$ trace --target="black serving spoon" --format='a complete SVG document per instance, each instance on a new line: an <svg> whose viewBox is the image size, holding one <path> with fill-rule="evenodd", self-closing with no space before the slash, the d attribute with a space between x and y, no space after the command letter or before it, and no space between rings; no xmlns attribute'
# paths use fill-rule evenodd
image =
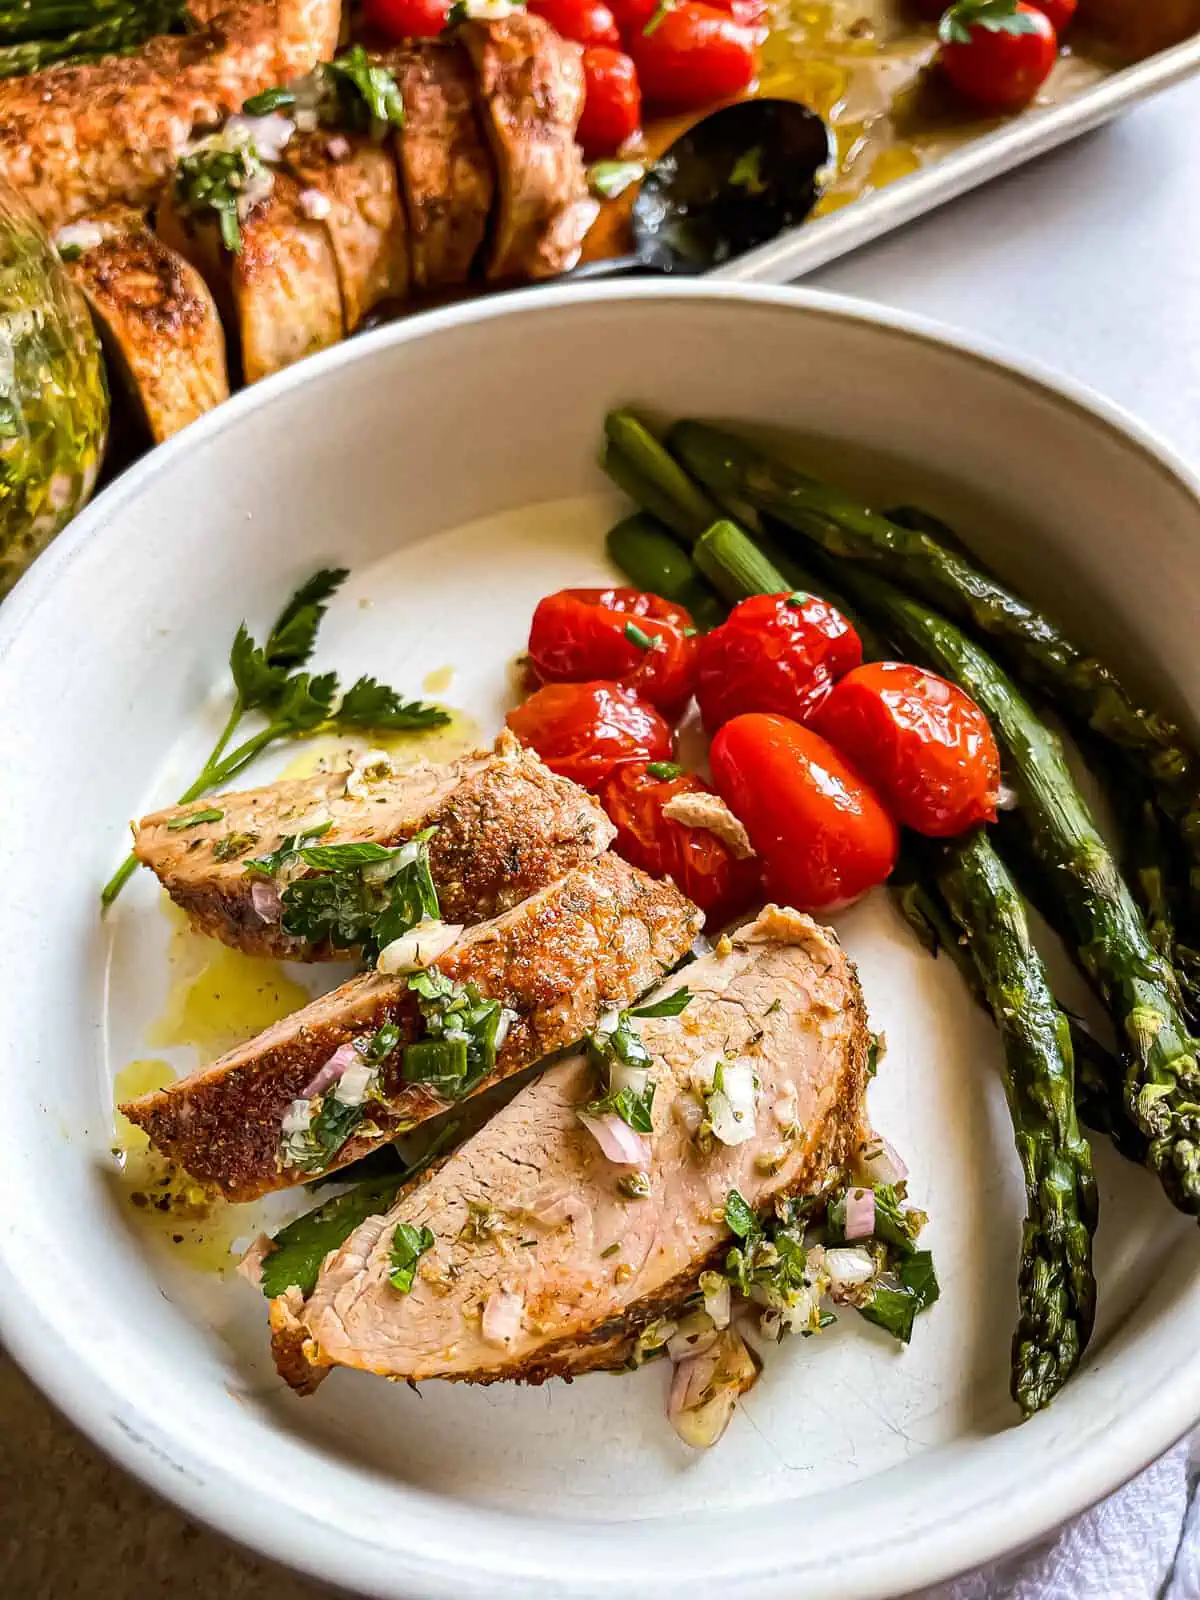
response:
<svg viewBox="0 0 1200 1600"><path fill-rule="evenodd" d="M819 198L823 172L833 158L832 137L822 117L800 102L774 98L742 101L717 110L690 127L646 171L631 212L633 252L623 257L586 263L563 276L575 279L651 274L700 274L716 268L805 221Z"/></svg>

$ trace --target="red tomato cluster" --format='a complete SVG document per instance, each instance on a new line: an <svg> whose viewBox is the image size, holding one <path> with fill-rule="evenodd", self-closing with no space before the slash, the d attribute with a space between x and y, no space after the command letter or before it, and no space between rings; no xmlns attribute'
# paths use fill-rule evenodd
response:
<svg viewBox="0 0 1200 1600"><path fill-rule="evenodd" d="M641 128L643 99L664 110L694 110L734 97L750 87L756 75L767 0L613 0L529 0L529 9L545 18L561 35L582 45L586 100L577 136L589 159L611 156Z"/></svg>
<svg viewBox="0 0 1200 1600"><path fill-rule="evenodd" d="M1004 112L1020 109L1031 102L1051 72L1058 57L1060 37L1074 18L1079 0L957 0L947 7L944 0L917 0L921 14L940 19L940 65L946 77L960 94L987 112Z"/></svg>
<svg viewBox="0 0 1200 1600"><path fill-rule="evenodd" d="M669 876L705 911L711 926L733 919L763 894L807 911L835 911L886 879L895 865L901 825L931 837L947 837L994 819L1001 777L996 743L981 710L959 688L920 668L897 662L862 664L862 643L850 622L829 602L801 593L749 597L702 640L684 608L630 588L563 590L540 601L531 626L528 661L540 688L508 716L509 727L555 771L593 790L617 827L616 849L655 876ZM709 736L713 789L672 762L672 728L695 695Z"/></svg>

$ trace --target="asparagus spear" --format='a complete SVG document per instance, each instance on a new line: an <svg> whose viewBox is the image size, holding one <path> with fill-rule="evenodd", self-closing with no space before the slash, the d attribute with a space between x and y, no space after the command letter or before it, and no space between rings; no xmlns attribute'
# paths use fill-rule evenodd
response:
<svg viewBox="0 0 1200 1600"><path fill-rule="evenodd" d="M720 515L718 508L698 487L645 425L631 411L615 410L605 417L606 447L601 461L604 469L630 498L677 534L688 545Z"/></svg>
<svg viewBox="0 0 1200 1600"><path fill-rule="evenodd" d="M1125 1110L1150 1140L1148 1159L1173 1202L1188 1213L1200 1213L1200 1086L1196 1050L1175 997L1173 974L1156 950L1144 920L1067 769L1058 740L1036 716L1001 669L951 623L863 569L846 570L853 591L915 655L962 686L989 715L1020 802L1018 810L1037 859L1069 915L1083 967L1103 994L1125 1047Z"/></svg>
<svg viewBox="0 0 1200 1600"><path fill-rule="evenodd" d="M609 531L606 541L609 556L637 588L656 594L685 607L703 632L722 622L727 609L705 579L688 553L650 516L639 514L625 519Z"/></svg>
<svg viewBox="0 0 1200 1600"><path fill-rule="evenodd" d="M180 7L168 3L156 5L145 10L118 14L56 38L36 38L0 47L0 80L29 74L58 63L82 64L134 50L155 34L167 33L181 14Z"/></svg>
<svg viewBox="0 0 1200 1600"><path fill-rule="evenodd" d="M981 830L945 846L937 870L938 886L966 939L977 976L1004 1042L1005 1086L1026 1186L1027 1204L1019 1276L1019 1318L1012 1346L1012 1395L1027 1416L1044 1407L1076 1368L1093 1329L1095 1302L1091 1241L1097 1220L1098 1204L1089 1146L1079 1130L1074 1103L1074 1062L1068 1021L1055 1002L1041 958L1031 940L1021 895Z"/></svg>
<svg viewBox="0 0 1200 1600"><path fill-rule="evenodd" d="M960 553L950 550L927 531L902 527L847 496L773 460L745 440L700 422L679 422L667 435L670 451L715 496L730 494L809 537L832 555L878 566L882 573L992 637L1021 676L1128 756L1151 780L1160 805L1176 823L1191 854L1200 860L1200 754L1170 717L1141 704L1110 669L1071 640L1061 629Z"/></svg>

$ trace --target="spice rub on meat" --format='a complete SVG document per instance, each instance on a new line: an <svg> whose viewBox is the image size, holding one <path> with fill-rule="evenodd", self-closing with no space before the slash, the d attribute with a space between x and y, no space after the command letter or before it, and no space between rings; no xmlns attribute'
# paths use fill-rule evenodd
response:
<svg viewBox="0 0 1200 1600"><path fill-rule="evenodd" d="M455 1102L414 1070L406 1048L426 1033L421 1006L408 977L371 972L355 977L198 1072L122 1106L121 1111L147 1133L153 1145L199 1180L236 1202L309 1180L319 1172L340 1168ZM429 974L471 988L477 1001L494 1002L507 1016L503 1033L494 1028L494 1058L468 1091L476 1092L578 1041L609 1010L629 1004L685 956L702 922L699 911L669 883L656 882L615 856L590 861L492 921L470 929L426 969ZM335 1053L386 1028L396 1030L391 1049L379 1066L378 1091L363 1107L361 1121L317 1160L294 1165L284 1129L295 1102L313 1106Z"/></svg>
<svg viewBox="0 0 1200 1600"><path fill-rule="evenodd" d="M346 951L312 945L283 931L277 906L268 914L255 905L254 880L245 870L247 859L277 850L286 838L327 822L321 845L362 842L396 845L427 829L437 829L428 844L430 869L444 921L469 925L499 915L606 849L616 831L594 799L578 786L552 772L505 731L491 752L477 752L444 766L425 763L397 773L330 773L165 809L144 817L135 829L134 851L201 931L249 954L296 960L345 959ZM201 809L221 811L220 820L188 825L188 818Z"/></svg>
<svg viewBox="0 0 1200 1600"><path fill-rule="evenodd" d="M294 1295L276 1319L291 1381L310 1388L320 1367L340 1364L396 1378L531 1381L623 1364L641 1327L678 1308L696 1291L700 1273L720 1262L731 1241L724 1206L732 1188L761 1214L781 1195L822 1192L840 1181L863 1128L869 1033L857 976L833 935L804 915L770 906L717 953L702 958L662 985L662 996L686 986L693 997L681 1015L636 1021L652 1060L654 1083L652 1153L639 1197L630 1199L619 1179L630 1170L609 1161L577 1116L596 1091L588 1059L577 1055L551 1068L514 1098L439 1168L402 1195L387 1213L366 1221L326 1260L307 1305ZM748 1141L700 1150L685 1112L695 1085L721 1056L749 1060L757 1080L756 1128ZM392 1241L401 1224L434 1236L416 1267L409 1293L392 1283ZM309 1331L301 1363L296 1324ZM489 1218L486 1230L471 1223L482 1212Z"/></svg>

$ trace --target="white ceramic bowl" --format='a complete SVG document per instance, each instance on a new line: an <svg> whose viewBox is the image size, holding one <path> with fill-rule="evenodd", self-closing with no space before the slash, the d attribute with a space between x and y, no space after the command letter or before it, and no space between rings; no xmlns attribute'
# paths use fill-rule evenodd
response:
<svg viewBox="0 0 1200 1600"><path fill-rule="evenodd" d="M615 509L595 464L603 410L618 401L796 429L826 471L892 500L923 499L967 529L995 563L1185 714L1200 706L1200 657L1192 645L1200 595L1200 510L1194 481L1158 444L1099 400L916 321L804 292L630 285L548 291L454 308L350 343L239 397L145 460L96 502L38 564L0 614L4 771L0 783L0 1100L6 1111L0 1179L0 1330L17 1359L76 1422L126 1466L195 1515L282 1560L371 1595L525 1600L529 1597L875 1597L918 1587L1031 1540L1130 1476L1200 1417L1200 1285L1195 1228L1169 1210L1152 1180L1101 1149L1100 1325L1081 1372L1048 1412L1018 1428L1006 1391L1022 1198L990 1033L950 971L918 952L881 894L839 923L891 1048L871 1095L875 1118L908 1155L943 1280L943 1297L902 1355L864 1326L771 1351L766 1373L717 1451L689 1456L662 1421L662 1371L530 1391L425 1385L422 1396L343 1373L305 1403L280 1390L266 1359L261 1301L242 1282L209 1283L146 1245L108 1184L112 1070L147 1051L142 1033L163 999L165 928L151 884L134 883L111 926L100 927L95 894L117 851L121 820L177 788L212 731L196 708L219 684L228 641L243 615L261 625L296 579L329 558L355 569L322 639L325 659L418 686L424 672L452 662L459 674L448 697L494 727L535 597L604 571L599 535Z"/></svg>

